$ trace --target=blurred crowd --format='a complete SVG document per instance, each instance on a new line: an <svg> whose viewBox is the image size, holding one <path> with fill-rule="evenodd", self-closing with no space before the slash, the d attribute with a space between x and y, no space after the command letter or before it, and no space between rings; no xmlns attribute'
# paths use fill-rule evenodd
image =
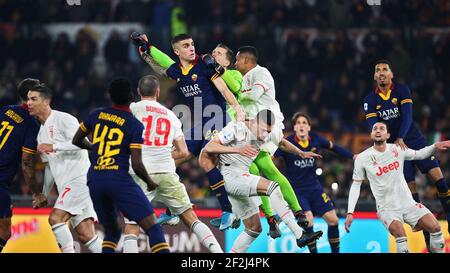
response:
<svg viewBox="0 0 450 273"><path fill-rule="evenodd" d="M277 98L285 115L286 135L292 129L290 118L296 110L306 112L313 117L313 130L325 133L339 144L341 139L368 133L361 102L365 95L374 90L373 74L374 60L387 59L391 62L395 81L408 84L413 93L415 121L430 142L450 137L450 1L439 0L381 1L381 6L369 6L366 1L351 0L275 0L247 1L243 0L177 1L153 0L143 1L119 0L80 0L81 6L70 6L64 1L32 1L22 0L10 1L0 0L0 105L16 103L15 85L26 76L38 78L50 85L53 91L53 108L69 112L82 119L95 107L107 105L106 86L113 77L124 74L136 85L139 77L151 72L140 58L126 35L113 30L101 48L98 37L89 27L83 28L73 37L63 32L51 36L45 24L69 22L113 23L136 22L144 25L152 43L174 56L170 51L170 37L185 29L193 35L198 53L210 52L218 43L225 43L234 50L243 45L255 45L260 53L260 64L267 67L273 74L277 89ZM353 163L327 153L319 164L323 171L321 178L324 186L333 198L346 198L351 180ZM180 177L193 198L202 199L209 194L207 179L193 159L179 167ZM162 79L163 93L162 102L170 108L185 101L174 87L174 83ZM450 179L450 155L442 152L439 156L445 176ZM435 191L421 176L423 197L433 199ZM17 194L28 194L28 189L23 184L15 183L14 190ZM368 146L357 148L348 141L343 144L357 153ZM368 187L363 187L361 198L372 199ZM338 183L339 187L331 191L331 183Z"/></svg>

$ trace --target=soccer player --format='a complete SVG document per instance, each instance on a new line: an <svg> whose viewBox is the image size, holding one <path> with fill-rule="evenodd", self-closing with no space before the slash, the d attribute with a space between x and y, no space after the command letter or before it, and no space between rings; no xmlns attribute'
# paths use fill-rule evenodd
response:
<svg viewBox="0 0 450 273"><path fill-rule="evenodd" d="M277 183L255 175L248 173L249 167L263 146L269 142L273 142L283 150L299 155L304 155L309 158L321 156L311 152L304 153L282 137L282 134L271 134L276 123L275 116L270 110L262 110L253 119L242 122L232 121L204 147L207 152L219 154L219 166L225 180L225 186L232 204L233 212L238 218L243 220L245 229L234 242L231 252L238 253L246 252L251 243L257 238L261 231L261 224L259 218L259 205L261 201L258 195L268 196L275 211L296 237L298 246L302 247L322 236L322 231L306 234L297 223L294 215L285 201Z"/></svg>
<svg viewBox="0 0 450 273"><path fill-rule="evenodd" d="M395 238L398 253L408 253L406 233L402 223L407 223L415 230L424 229L430 233L430 247L432 252L443 253L445 244L444 238L439 223L431 212L423 205L414 200L406 183L403 170L407 161L404 160L421 160L430 157L437 150L445 150L450 147L450 141L438 142L434 144L423 148L419 150L403 149L394 144L387 144L390 134L388 130L388 126L383 122L377 122L373 125L371 136L374 145L358 155L355 161L353 176L353 182L350 189L348 203L347 218L345 223L345 227L348 233L353 220L353 214L359 196L361 183L367 178L376 201L378 216L389 231Z"/></svg>
<svg viewBox="0 0 450 273"><path fill-rule="evenodd" d="M39 125L37 121L29 115L28 108L26 104L27 94L30 88L40 83L37 79L26 78L18 84L18 89L21 105L10 105L1 107L0 112L0 253L11 236L11 228L12 206L10 192L9 188L13 179L16 174L20 164L21 164L25 182L27 183L33 195L33 208L39 208L47 205L47 198L43 195L35 177L36 150L37 146L36 138L39 130Z"/></svg>
<svg viewBox="0 0 450 273"><path fill-rule="evenodd" d="M208 153L201 152L203 148L213 135L217 133L228 121L225 109L225 100L237 113L237 120L244 120L244 114L232 93L229 90L223 80L219 76L222 71L216 71L215 67L207 64L196 54L193 38L186 34L181 34L176 36L172 40L172 45L174 52L178 57L178 62L167 60L166 55L150 44L149 45L146 35L141 35L134 40L142 45L139 49L141 56L152 68L158 74L166 76L177 81L177 86L184 96L192 112L201 111L202 119L199 124L194 117L194 124L187 134L186 141L191 156L184 158L176 163L179 163L189 159L193 156L198 156L200 165L207 175L211 189L218 199L222 209L222 214L220 228L222 230L226 229L232 225L234 218L231 212L231 206L224 188L224 183L222 175L215 165L216 158ZM203 109L214 112L212 115Z"/></svg>
<svg viewBox="0 0 450 273"><path fill-rule="evenodd" d="M332 253L339 253L339 247L340 243L339 239L338 218L333 203L324 191L316 174L316 162L314 158L310 159L304 159L290 153L287 153L278 148L274 156L283 158L286 164L287 176L295 191L298 200L307 217L308 225L304 232L313 233L313 215L323 217L328 226L328 239ZM340 146L314 132L311 132L311 120L309 116L303 113L296 112L291 120L294 127L294 133L285 139L303 151L309 151L318 152L322 149L330 150L345 158L353 158L353 154ZM311 253L317 253L317 247L315 241L307 246Z"/></svg>
<svg viewBox="0 0 450 273"><path fill-rule="evenodd" d="M129 81L121 78L112 81L109 86L108 91L113 103L112 107L101 108L93 111L80 125L78 130L73 138L73 144L81 148L92 150L92 163L87 175L89 191L100 223L104 226L105 232L102 253L114 253L121 235L121 227L117 220L119 210L129 219L138 223L149 238L152 253L169 253L169 246L165 240L161 226L157 223L152 206L139 186L133 180L129 172L130 162L130 154L132 167L137 176L141 178L147 186L149 191L156 189L158 185L154 183L148 175L142 160L141 150L143 141L142 137L144 128L141 122L134 117L130 111L129 106L132 99L132 93ZM92 143L85 141L85 137L92 133Z"/></svg>
<svg viewBox="0 0 450 273"><path fill-rule="evenodd" d="M145 183L137 176L133 173L132 175L136 182L139 184L150 201L154 200L166 204L173 215L178 215L186 226L194 233L202 244L213 253L223 253L222 249L211 231L204 223L200 221L193 210L184 184L180 183L178 175L176 174L175 159L183 158L189 154L181 127L181 123L174 113L156 101L160 91L160 85L158 80L153 74L140 79L138 86L138 92L142 101L130 104L130 108L133 114L145 127L143 134L144 141L142 147L142 156L144 165L149 175L154 182L160 186L151 192L147 191ZM137 240L140 230L136 223L125 219L124 253L138 253ZM175 150L171 151L174 146Z"/></svg>
<svg viewBox="0 0 450 273"><path fill-rule="evenodd" d="M38 119L41 124L37 139L38 144L37 148L43 162L47 162L48 167L57 187L59 195L49 216L49 222L62 253L75 253L73 238L66 221L70 220L72 226L77 233L79 239L92 253L101 253L102 241L96 234L94 223L97 218L89 193L87 185L86 175L89 168L89 161L88 152L72 144L72 139L79 126L78 120L70 114L54 110L50 107L51 99L51 91L44 83L29 89L27 103L30 114Z"/></svg>
<svg viewBox="0 0 450 273"><path fill-rule="evenodd" d="M256 113L264 109L269 109L276 115L276 123L273 129L275 134L280 134L284 128L283 121L284 117L276 100L275 95L275 86L273 78L270 72L265 68L258 65L258 54L257 49L251 46L242 46L237 52L235 65L237 70L228 69L223 73L222 77L232 91L237 95L238 101L247 116L251 118L255 117ZM302 211L293 189L288 180L278 169L273 162L271 157L277 148L273 143L267 143L262 149L251 166L250 173L259 176L261 172L266 178L279 184L284 197L293 211L299 223L304 227L307 223L306 217ZM269 234L273 239L281 236L275 218L271 209L269 199L262 195L262 209L268 221L270 229ZM213 52L213 56L218 63L226 67L229 61L229 49L223 45L219 45Z"/></svg>
<svg viewBox="0 0 450 273"><path fill-rule="evenodd" d="M363 107L366 114L366 117L370 130L377 121L383 121L387 123L391 133L387 143L395 143L403 150L409 148L418 150L426 146L426 140L414 123L412 117L412 111L413 103L411 93L407 86L397 83L393 83L393 73L391 70L389 62L385 60L379 60L375 66L374 79L377 84L376 90L365 97ZM450 221L450 193L447 182L443 175L438 162L434 157L418 160L406 161L404 168L404 175L415 201L419 203L420 200L415 183L415 165L422 173L427 174L430 179L434 182L438 191L438 196L441 203L446 214L447 221ZM424 232L427 246L429 245L428 233ZM449 222L448 229L450 232L450 224Z"/></svg>

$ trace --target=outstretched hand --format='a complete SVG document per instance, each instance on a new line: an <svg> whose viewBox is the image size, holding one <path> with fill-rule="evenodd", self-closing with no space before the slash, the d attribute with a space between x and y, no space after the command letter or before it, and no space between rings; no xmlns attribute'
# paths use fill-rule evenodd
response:
<svg viewBox="0 0 450 273"><path fill-rule="evenodd" d="M450 148L450 140L446 140L448 141L443 141L435 143L435 145L436 149L441 150L448 150L446 149Z"/></svg>
<svg viewBox="0 0 450 273"><path fill-rule="evenodd" d="M303 158L309 159L312 158L322 158L322 155L314 153L315 152L303 152L299 155Z"/></svg>

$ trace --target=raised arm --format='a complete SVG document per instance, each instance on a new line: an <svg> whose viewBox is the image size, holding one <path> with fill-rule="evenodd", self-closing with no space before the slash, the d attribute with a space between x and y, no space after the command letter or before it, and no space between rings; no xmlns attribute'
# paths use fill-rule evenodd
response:
<svg viewBox="0 0 450 273"><path fill-rule="evenodd" d="M405 156L405 160L420 160L425 159L431 156L435 153L436 150L447 150L450 146L450 140L439 142L438 142L432 145L427 146L419 150L417 150L407 149Z"/></svg>
<svg viewBox="0 0 450 273"><path fill-rule="evenodd" d="M222 95L228 104L235 110L237 114L237 118L235 118L239 121L243 121L245 118L245 114L239 104L236 98L233 94L228 88L224 81L221 77L216 77L218 78L212 79L212 81L218 90Z"/></svg>
<svg viewBox="0 0 450 273"><path fill-rule="evenodd" d="M161 76L167 76L167 68L165 68L155 61L148 53L143 51L140 48L139 51L142 59L151 67L154 72Z"/></svg>

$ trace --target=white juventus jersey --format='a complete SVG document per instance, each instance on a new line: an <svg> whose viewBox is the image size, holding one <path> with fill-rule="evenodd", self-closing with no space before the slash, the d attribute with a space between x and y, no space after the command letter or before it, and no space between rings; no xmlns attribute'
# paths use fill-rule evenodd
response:
<svg viewBox="0 0 450 273"><path fill-rule="evenodd" d="M254 134L249 129L244 122L230 121L217 135L222 145L227 146L237 147L241 147L249 144L255 146L255 148L260 149L262 145L272 141L277 146L282 139L282 134L278 138L274 138L275 134L268 134L265 141L258 140ZM247 171L252 163L256 157L246 157L241 155L237 153L232 153L228 154L219 154L219 164L221 168L225 167L229 167L241 169Z"/></svg>
<svg viewBox="0 0 450 273"><path fill-rule="evenodd" d="M144 100L139 102L130 104L130 108L134 116L144 125L143 138L144 140L142 148L142 159L148 173L163 173L168 172L175 173L176 167L172 155L173 141L181 137L184 137L180 120L176 116L173 112L156 101ZM132 168L130 168L132 173L133 173Z"/></svg>
<svg viewBox="0 0 450 273"><path fill-rule="evenodd" d="M403 172L405 160L416 160L424 159L432 155L435 149L434 145L426 147L418 151L408 149L404 151L399 147L394 144L387 144L385 152L378 152L372 147L367 149L358 155L355 161L353 176L353 180L368 180L373 194L376 200L377 210L401 210L415 205L416 204L407 185Z"/></svg>
<svg viewBox="0 0 450 273"><path fill-rule="evenodd" d="M274 80L270 72L264 67L258 65L243 75L242 90L242 94L240 104L243 109L249 118L254 118L258 112L264 109L268 109L272 111L276 118L278 127L283 125L283 123L284 117L276 100L276 96ZM284 129L284 126L281 128Z"/></svg>
<svg viewBox="0 0 450 273"><path fill-rule="evenodd" d="M59 193L61 193L65 186L75 181L82 181L86 184L86 177L90 164L87 150L84 150L72 144L73 137L78 129L79 127L79 122L75 117L67 113L54 110L52 110L50 115L45 122L45 123L41 125L37 138L38 144L53 144L54 153L46 154L41 154L42 161L47 162L57 187Z"/></svg>

